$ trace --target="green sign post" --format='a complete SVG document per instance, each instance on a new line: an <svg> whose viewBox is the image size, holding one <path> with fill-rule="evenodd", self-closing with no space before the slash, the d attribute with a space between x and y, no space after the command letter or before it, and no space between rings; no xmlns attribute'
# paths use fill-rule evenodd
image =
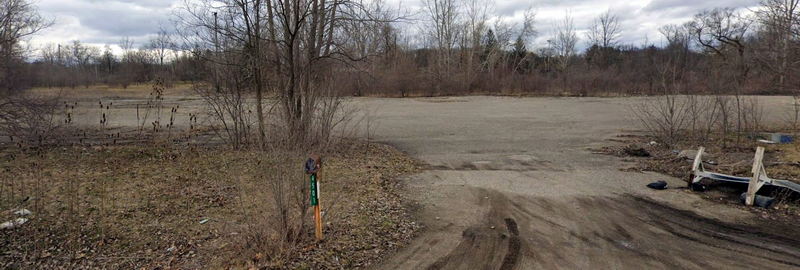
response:
<svg viewBox="0 0 800 270"><path fill-rule="evenodd" d="M319 204L318 197L318 192L319 190L315 172L314 174L310 174L310 200L311 206L316 206Z"/></svg>
<svg viewBox="0 0 800 270"><path fill-rule="evenodd" d="M322 160L320 156L312 154L310 158L305 162L304 167L305 173L309 174L310 178L310 204L314 209L315 229L315 233L317 241L323 240L322 218L320 206L319 201L319 193L320 189L319 184L317 177L317 173L321 168L322 164Z"/></svg>

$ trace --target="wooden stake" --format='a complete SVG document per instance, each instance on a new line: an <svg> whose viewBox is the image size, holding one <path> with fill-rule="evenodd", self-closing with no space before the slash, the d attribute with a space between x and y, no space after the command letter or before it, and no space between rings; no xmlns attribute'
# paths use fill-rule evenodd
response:
<svg viewBox="0 0 800 270"><path fill-rule="evenodd" d="M312 196L311 200L314 207L314 211L315 231L316 240L319 241L323 240L322 220L321 211L319 192L320 188L319 180L316 173L311 175L312 187L313 189L311 194Z"/></svg>
<svg viewBox="0 0 800 270"><path fill-rule="evenodd" d="M763 161L764 147L757 147L756 153L754 159L753 168L752 170L753 176L750 181L746 195L745 202L746 206L752 206L754 202L756 195L758 191L765 183L759 179L764 170L763 165Z"/></svg>
<svg viewBox="0 0 800 270"><path fill-rule="evenodd" d="M315 207L315 221L316 227L315 234L317 241L319 241L323 240L322 221L320 206L318 205L316 206Z"/></svg>

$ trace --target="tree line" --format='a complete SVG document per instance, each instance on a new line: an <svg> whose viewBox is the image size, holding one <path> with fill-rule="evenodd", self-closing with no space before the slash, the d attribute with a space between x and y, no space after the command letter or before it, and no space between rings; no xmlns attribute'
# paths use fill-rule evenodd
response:
<svg viewBox="0 0 800 270"><path fill-rule="evenodd" d="M31 86L44 87L88 87L99 84L125 88L132 84L145 83L158 79L166 82L183 81L192 81L202 79L193 67L195 58L191 51L179 50L172 34L162 29L158 34L137 49L131 38L123 38L119 43L119 47L123 50L121 55L116 55L108 44L102 48L84 44L77 40L73 41L69 44L48 44L39 49L39 57L30 64L29 82Z"/></svg>
<svg viewBox="0 0 800 270"><path fill-rule="evenodd" d="M378 95L393 96L471 94L559 94L582 95L622 94L657 94L665 90L664 80L680 82L680 91L687 93L716 93L789 94L798 88L797 68L800 61L799 11L797 0L764 0L753 12L723 8L703 11L684 24L661 26L664 44L625 45L620 40L624 33L618 15L609 10L595 18L586 35L579 35L569 14L559 21L546 45L533 49L530 43L537 34L535 27L535 11L525 10L522 22L492 21L491 0L425 0L422 17L413 21L423 31L406 32L410 21L397 11L387 9L381 1L370 2L324 1L316 5L326 6L326 12L336 12L334 6L344 5L357 6L360 12L329 14L337 17L352 16L358 23L342 18L332 26L317 26L314 34L336 36L337 41L313 41L334 45L344 60L342 67L329 75L342 82L333 89L340 95ZM230 1L231 7L251 9L248 13L211 17L224 13L211 5L187 4L178 19L183 22L184 29L162 30L137 50L128 38L118 43L123 55L115 55L108 46L102 49L75 41L70 44L43 46L34 61L22 62L24 67L15 69L18 85L50 87L85 87L100 83L123 86L151 81L157 77L178 81L215 80L213 72L203 72L202 67L211 52L230 49L236 45L241 52L255 50L258 54L280 48L268 44L271 39L297 38L291 30L279 33L276 14L282 7L269 1ZM257 66L280 66L273 58L279 56L266 54ZM214 37L190 31L188 26L206 28ZM591 44L583 51L576 51L579 43ZM318 54L330 53L330 46L324 46ZM257 74L262 86L268 81Z"/></svg>
<svg viewBox="0 0 800 270"><path fill-rule="evenodd" d="M317 0L208 0L187 2L175 12L175 29L163 29L137 48L129 38L120 41L121 54L75 41L69 44L48 45L33 51L23 40L53 23L38 14L27 0L4 1L0 8L5 19L0 34L3 38L0 85L6 93L31 87L89 87L95 84L106 84L124 87L135 83L184 81L192 83L194 89L209 100L213 109L234 134L250 134L251 123L256 122L251 140L264 141L268 134L265 107L278 105L284 126L291 138L304 137L313 126L327 126L334 120L320 115L323 96L422 96L474 94L589 95L712 94L796 94L800 81L797 68L800 63L800 13L797 0L764 0L753 10L717 8L701 12L685 23L659 27L664 44L623 45L621 39L625 34L618 15L611 9L596 17L585 34L580 35L569 13L557 22L546 45L535 47L530 43L538 34L535 10L524 10L521 22L508 21L491 13L493 2L486 0L425 0L419 16L411 16L387 7L383 1ZM580 43L591 44L585 50L577 51ZM278 98L279 104L265 103L268 98ZM410 25L418 26L417 31L409 31ZM251 106L247 101L250 97L257 103Z"/></svg>
<svg viewBox="0 0 800 270"><path fill-rule="evenodd" d="M799 89L798 68L800 61L800 13L797 0L766 0L752 10L717 8L700 12L684 24L664 25L658 29L665 42L661 44L626 45L621 43L621 37L625 34L618 15L609 10L596 17L585 35L580 36L569 13L556 23L554 31L544 47L529 49L527 41L536 34L533 12L526 12L522 23L489 22L486 8L491 2L480 0L427 0L427 18L421 37L408 37L391 27L381 32L382 46L377 46L374 57L360 66L368 72L349 72L351 86L343 91L349 94L403 96L411 95L486 94L596 95L615 94L631 95L672 93L693 94L794 94ZM423 40L423 48L411 48L407 40ZM580 42L586 42L590 45L583 51L576 51Z"/></svg>

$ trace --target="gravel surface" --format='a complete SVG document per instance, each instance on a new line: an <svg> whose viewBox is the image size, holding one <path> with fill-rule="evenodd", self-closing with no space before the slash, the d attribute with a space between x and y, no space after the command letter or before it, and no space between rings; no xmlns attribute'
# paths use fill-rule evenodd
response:
<svg viewBox="0 0 800 270"><path fill-rule="evenodd" d="M495 269L508 266L504 261L512 261L514 269L565 268L603 268L626 269L657 268L750 268L785 269L800 266L800 232L792 225L772 224L763 227L751 212L709 202L683 188L673 188L663 191L647 189L645 184L663 179L673 187L685 187L681 180L657 173L626 172L619 169L633 165L613 156L592 154L590 149L610 144L620 134L634 132L637 126L629 111L630 106L642 100L638 98L522 98L500 97L453 97L448 98L392 99L359 99L356 103L367 108L373 127L370 134L378 140L392 144L428 164L428 170L407 178L408 192L423 208L417 213L426 230L412 244L384 262L378 269L417 269L425 267L447 269ZM791 97L763 97L766 120L778 120L790 107ZM505 225L507 218L515 221L521 243L514 248L513 231ZM766 250L774 250L773 255L764 256Z"/></svg>
<svg viewBox="0 0 800 270"><path fill-rule="evenodd" d="M619 170L634 165L617 157L593 154L589 150L616 143L612 140L620 134L635 133L638 126L629 109L645 98L526 98L477 96L465 97L393 99L354 98L352 104L363 109L362 134L366 137L393 145L425 163L427 170L405 178L405 195L420 206L415 215L425 229L410 245L384 260L376 269L497 269L582 268L645 269L658 268L724 269L739 268L785 269L800 267L800 234L794 225L775 223L765 224L750 211L710 202L682 188L672 188L661 191L646 189L645 184L664 179L672 187L686 186L681 180L657 173L643 173ZM142 102L117 97L111 111L112 127L136 127L135 104ZM759 97L766 122L783 120L791 110L792 97ZM178 128L184 127L189 114L201 111L202 101L167 96L168 108L177 107ZM88 109L75 113L99 119L102 110Z"/></svg>

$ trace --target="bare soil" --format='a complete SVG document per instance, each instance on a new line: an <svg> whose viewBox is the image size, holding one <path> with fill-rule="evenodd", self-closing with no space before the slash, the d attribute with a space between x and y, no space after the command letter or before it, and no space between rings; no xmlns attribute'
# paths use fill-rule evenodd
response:
<svg viewBox="0 0 800 270"><path fill-rule="evenodd" d="M535 199L518 196L509 197L489 190L480 190L479 195L485 195L481 203L490 209L480 222L464 229L456 247L430 265L427 269L499 269L568 269L583 269L588 268L611 269L628 268L635 264L648 269L683 269L690 268L711 269L750 268L783 269L800 267L800 253L796 248L800 243L800 233L793 225L764 223L757 227L725 222L700 216L690 211L682 210L645 198L628 195L615 198L603 197L585 197L573 200Z"/></svg>
<svg viewBox="0 0 800 270"><path fill-rule="evenodd" d="M611 144L619 135L637 132L636 119L630 115L630 106L642 100L637 98L548 98L458 97L449 102L444 99L359 99L364 106L378 108L373 115L377 127L370 133L377 139L394 145L428 164L428 170L406 178L408 196L421 206L416 215L425 227L419 238L375 269L658 269L677 268L700 269L788 269L800 267L800 244L796 224L761 218L756 212L711 201L686 189L684 180L655 172L622 170L637 165L635 161L611 156L592 154L592 150ZM778 121L790 109L791 97L762 97L766 121ZM666 180L672 188L661 191L648 189L644 185L657 180Z"/></svg>

